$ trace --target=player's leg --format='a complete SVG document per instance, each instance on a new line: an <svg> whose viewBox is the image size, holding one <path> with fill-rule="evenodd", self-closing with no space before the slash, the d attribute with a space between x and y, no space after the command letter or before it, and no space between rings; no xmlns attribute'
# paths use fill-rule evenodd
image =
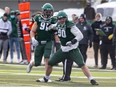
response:
<svg viewBox="0 0 116 87"><path fill-rule="evenodd" d="M35 48L34 55L34 61L32 58L31 60L27 67L27 71L26 69L27 73L31 73L30 72L33 66L38 66L42 63L41 62L43 55L44 50L43 47L44 49L43 45L39 45Z"/></svg>
<svg viewBox="0 0 116 87"><path fill-rule="evenodd" d="M50 41L45 44L45 46L44 46L44 52L43 55L44 55L45 71L47 70L48 67L48 62L51 54L51 51L52 51L52 42ZM46 82L46 78L41 78L36 80L36 82L44 82L45 81ZM50 78L49 80L47 80L48 82L51 82ZM50 70L52 67L49 68ZM51 71L51 70L50 71ZM48 77L47 77L48 78Z"/></svg>
<svg viewBox="0 0 116 87"><path fill-rule="evenodd" d="M49 78L50 80L50 75L52 71L52 67L56 64L64 60L65 57L66 59L65 55L66 57L67 53L63 53L60 48L49 60L48 65L45 76L44 77L44 78L38 80L37 82L50 82Z"/></svg>
<svg viewBox="0 0 116 87"><path fill-rule="evenodd" d="M73 61L74 60L77 65L78 63L79 68L80 66L82 70L85 75L90 81L91 84L93 85L97 85L99 84L95 81L88 68L85 64L83 58L83 57L79 49L74 49L76 50L72 50L70 53L72 59L73 57Z"/></svg>
<svg viewBox="0 0 116 87"><path fill-rule="evenodd" d="M53 45L52 41L50 41L46 43L44 50L44 55L43 53L44 57L45 69L47 69L48 65L48 61L50 57L52 49L52 43Z"/></svg>

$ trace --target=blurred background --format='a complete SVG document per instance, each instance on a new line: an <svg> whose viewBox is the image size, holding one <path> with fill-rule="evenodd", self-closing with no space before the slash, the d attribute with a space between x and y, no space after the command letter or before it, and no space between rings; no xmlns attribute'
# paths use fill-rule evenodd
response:
<svg viewBox="0 0 116 87"><path fill-rule="evenodd" d="M91 2L93 6L94 5L95 5L106 2L110 1L112 0L29 0L31 3L31 13L35 12L39 10L41 10L41 8L43 4L48 2L52 4L54 6L55 10L56 11L57 11L68 8L84 8L85 7L87 2ZM18 0L0 0L0 8L3 9L4 9L5 6L7 6L14 10L18 9ZM25 0L19 0L22 1L27 1ZM116 1L116 0L113 0L115 1Z"/></svg>

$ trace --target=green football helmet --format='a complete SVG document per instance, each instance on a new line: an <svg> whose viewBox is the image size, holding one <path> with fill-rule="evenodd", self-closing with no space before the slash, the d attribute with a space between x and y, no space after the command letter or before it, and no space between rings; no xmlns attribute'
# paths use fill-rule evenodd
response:
<svg viewBox="0 0 116 87"><path fill-rule="evenodd" d="M63 11L59 11L61 12L58 12L57 17L58 19L67 18L67 14Z"/></svg>
<svg viewBox="0 0 116 87"><path fill-rule="evenodd" d="M50 3L45 3L42 7L43 16L44 16L48 18L52 16L53 16L54 8Z"/></svg>

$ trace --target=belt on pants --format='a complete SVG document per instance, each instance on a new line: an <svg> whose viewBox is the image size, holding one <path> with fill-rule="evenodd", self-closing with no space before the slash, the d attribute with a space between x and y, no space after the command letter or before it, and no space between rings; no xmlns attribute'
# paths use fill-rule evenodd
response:
<svg viewBox="0 0 116 87"><path fill-rule="evenodd" d="M39 41L39 44L46 44L48 42L46 41Z"/></svg>

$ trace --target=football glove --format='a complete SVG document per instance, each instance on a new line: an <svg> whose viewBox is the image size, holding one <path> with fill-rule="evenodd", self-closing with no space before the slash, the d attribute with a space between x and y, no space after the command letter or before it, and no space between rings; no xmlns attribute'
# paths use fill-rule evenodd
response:
<svg viewBox="0 0 116 87"><path fill-rule="evenodd" d="M51 24L48 26L48 30L56 30L56 25L58 24Z"/></svg>
<svg viewBox="0 0 116 87"><path fill-rule="evenodd" d="M69 46L70 46L76 43L78 41L75 39L72 40L67 42L66 45Z"/></svg>
<svg viewBox="0 0 116 87"><path fill-rule="evenodd" d="M33 46L37 46L39 44L37 40L33 37L32 38L32 44Z"/></svg>

